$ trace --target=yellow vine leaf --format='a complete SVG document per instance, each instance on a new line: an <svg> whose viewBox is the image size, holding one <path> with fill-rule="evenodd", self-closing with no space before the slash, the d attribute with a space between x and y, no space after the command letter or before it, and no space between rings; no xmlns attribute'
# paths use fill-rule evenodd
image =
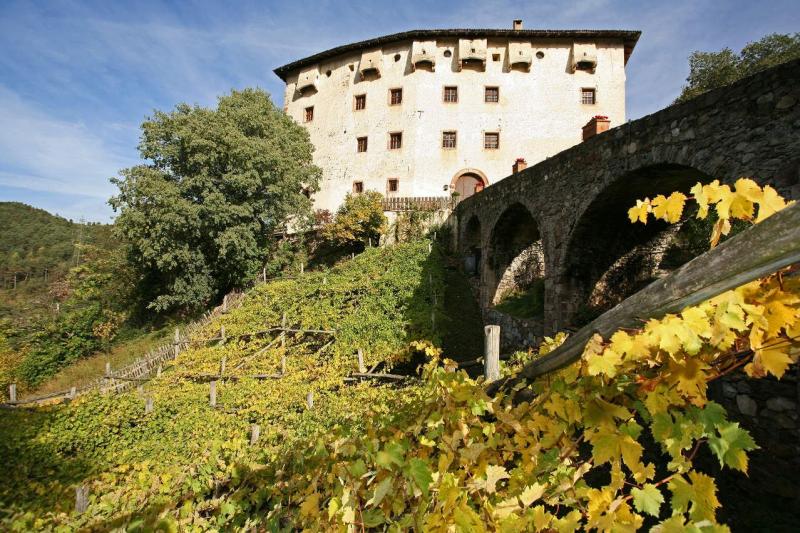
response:
<svg viewBox="0 0 800 533"><path fill-rule="evenodd" d="M652 210L655 217L665 220L670 223L677 223L680 219L684 208L685 200L687 199L686 195L680 192L674 192L668 197L659 194L652 202Z"/></svg>
<svg viewBox="0 0 800 533"><path fill-rule="evenodd" d="M591 354L586 357L588 374L594 376L602 374L613 378L617 373L617 368L622 362L621 356L617 353L610 349L606 349L600 354Z"/></svg>
<svg viewBox="0 0 800 533"><path fill-rule="evenodd" d="M754 361L745 366L745 370L748 375L752 377L762 377L764 374L763 369L780 379L786 371L788 367L794 360L788 354L786 348L765 348L763 349L755 349Z"/></svg>
<svg viewBox="0 0 800 533"><path fill-rule="evenodd" d="M777 192L773 187L766 185L763 191L763 197L759 204L758 216L755 221L758 224L770 216L786 207L788 204Z"/></svg>
<svg viewBox="0 0 800 533"><path fill-rule="evenodd" d="M645 201L637 200L636 205L628 210L628 216L631 222L634 223L638 221L646 225L647 220L647 216L651 211L651 206L649 198L645 198Z"/></svg>
<svg viewBox="0 0 800 533"><path fill-rule="evenodd" d="M701 219L705 219L708 213L709 201L705 191L705 187L699 182L691 188L690 192L693 196L699 208L697 215L697 218Z"/></svg>
<svg viewBox="0 0 800 533"><path fill-rule="evenodd" d="M544 493L546 489L546 485L542 485L538 483L533 483L535 484L527 486L519 496L519 499L523 506L528 507L534 502L540 499Z"/></svg>
<svg viewBox="0 0 800 533"><path fill-rule="evenodd" d="M505 468L501 466L491 465L486 467L486 479L482 481L483 488L487 493L491 494L496 492L496 486L497 482L503 479L508 479L509 475Z"/></svg>

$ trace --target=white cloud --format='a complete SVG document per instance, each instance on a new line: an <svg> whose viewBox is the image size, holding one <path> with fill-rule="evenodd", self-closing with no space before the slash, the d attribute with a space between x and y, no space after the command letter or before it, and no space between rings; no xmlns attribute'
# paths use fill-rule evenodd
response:
<svg viewBox="0 0 800 533"><path fill-rule="evenodd" d="M114 187L107 181L122 168L136 164L136 159L129 153L121 153L102 137L80 122L72 122L53 117L39 110L6 87L0 86L0 142L0 152L2 156L2 167L0 171L0 184L40 191L59 192L107 199L114 191Z"/></svg>

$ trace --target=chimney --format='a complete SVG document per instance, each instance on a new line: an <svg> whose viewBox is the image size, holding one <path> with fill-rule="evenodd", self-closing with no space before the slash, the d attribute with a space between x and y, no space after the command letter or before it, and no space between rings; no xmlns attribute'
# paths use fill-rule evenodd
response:
<svg viewBox="0 0 800 533"><path fill-rule="evenodd" d="M583 140L585 141L590 138L609 129L610 122L607 116L598 115L594 117L582 128L583 132Z"/></svg>
<svg viewBox="0 0 800 533"><path fill-rule="evenodd" d="M527 164L524 158L517 158L514 163L512 167L512 173L515 174L522 171L523 170L527 167Z"/></svg>
<svg viewBox="0 0 800 533"><path fill-rule="evenodd" d="M522 19L515 19L513 20L513 24L512 26L513 30L522 30L523 28L523 23Z"/></svg>

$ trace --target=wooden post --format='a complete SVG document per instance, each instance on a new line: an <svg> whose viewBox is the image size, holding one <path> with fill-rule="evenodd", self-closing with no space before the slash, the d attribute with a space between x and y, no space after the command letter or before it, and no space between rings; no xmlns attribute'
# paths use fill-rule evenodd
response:
<svg viewBox="0 0 800 533"><path fill-rule="evenodd" d="M281 357L281 374L284 375L286 374L286 357L285 352L284 352Z"/></svg>
<svg viewBox="0 0 800 533"><path fill-rule="evenodd" d="M12 403L16 403L17 399L17 387L15 383L13 383L9 385L9 402Z"/></svg>
<svg viewBox="0 0 800 533"><path fill-rule="evenodd" d="M286 315L285 311L282 315L281 328L282 328L281 335L281 347L285 349L286 341L286 330L285 332L287 320L286 319Z"/></svg>
<svg viewBox="0 0 800 533"><path fill-rule="evenodd" d="M363 351L360 347L357 352L358 363L358 367L359 373L365 373L366 371L363 354Z"/></svg>
<svg viewBox="0 0 800 533"><path fill-rule="evenodd" d="M224 375L226 367L226 358L224 355L221 359L220 364L220 369L219 374L220 376Z"/></svg>
<svg viewBox="0 0 800 533"><path fill-rule="evenodd" d="M251 426L250 443L251 446L256 444L259 439L260 435L260 426L257 424L252 424Z"/></svg>
<svg viewBox="0 0 800 533"><path fill-rule="evenodd" d="M500 375L499 359L500 351L500 326L496 325L486 325L485 330L484 371L484 375L487 382L491 382L499 379Z"/></svg>
<svg viewBox="0 0 800 533"><path fill-rule="evenodd" d="M174 334L174 357L175 355L176 359L180 352L180 332L179 328L176 327Z"/></svg>
<svg viewBox="0 0 800 533"><path fill-rule="evenodd" d="M160 364L157 368L157 370L156 377L160 378L162 373L162 367Z"/></svg>
<svg viewBox="0 0 800 533"><path fill-rule="evenodd" d="M225 328L223 324L220 329L220 345L224 344L226 341L226 337Z"/></svg>
<svg viewBox="0 0 800 533"><path fill-rule="evenodd" d="M150 414L153 410L153 399L151 398L147 398L145 402L145 414Z"/></svg>
<svg viewBox="0 0 800 533"><path fill-rule="evenodd" d="M75 399L77 395L77 390L75 386L74 386L70 388L69 398L71 399Z"/></svg>
<svg viewBox="0 0 800 533"><path fill-rule="evenodd" d="M110 361L107 361L105 367L105 375L106 377L110 377L111 375L111 365Z"/></svg>
<svg viewBox="0 0 800 533"><path fill-rule="evenodd" d="M304 264L302 261L300 264L300 275L303 275L304 273Z"/></svg>
<svg viewBox="0 0 800 533"><path fill-rule="evenodd" d="M430 242L428 242L428 252L431 253L432 251L432 243Z"/></svg>
<svg viewBox="0 0 800 533"><path fill-rule="evenodd" d="M314 404L314 396L313 391L309 391L306 396L306 401L307 407L308 409L312 409Z"/></svg>
<svg viewBox="0 0 800 533"><path fill-rule="evenodd" d="M216 399L217 401L216 394L216 386L217 382L215 381L211 381L210 384L210 391L209 402L211 407L216 407Z"/></svg>
<svg viewBox="0 0 800 533"><path fill-rule="evenodd" d="M228 311L228 294L224 295L223 299L222 308L223 306L222 312L225 313Z"/></svg>
<svg viewBox="0 0 800 533"><path fill-rule="evenodd" d="M85 484L80 486L76 487L76 500L75 509L77 513L82 514L87 510L88 506L88 502L89 488Z"/></svg>
<svg viewBox="0 0 800 533"><path fill-rule="evenodd" d="M327 285L327 276L323 276L322 284L325 285Z"/></svg>
<svg viewBox="0 0 800 533"><path fill-rule="evenodd" d="M265 266L262 270L262 278L264 283L266 283L267 278L266 277L266 270Z"/></svg>

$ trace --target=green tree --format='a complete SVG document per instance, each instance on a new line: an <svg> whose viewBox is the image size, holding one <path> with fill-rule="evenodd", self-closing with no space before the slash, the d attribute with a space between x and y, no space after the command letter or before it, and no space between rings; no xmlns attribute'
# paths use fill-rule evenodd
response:
<svg viewBox="0 0 800 533"><path fill-rule="evenodd" d="M259 272L275 242L275 234L289 224L299 228L311 213L311 201L302 194L303 188L316 189L322 171L312 163L312 148L306 131L273 105L266 93L259 89L245 89L220 97L216 110L180 104L171 113L157 112L143 123L139 152L148 163L123 170L120 178L112 179L121 192L109 201L119 215L116 221L117 233L128 242L130 259L140 277L139 286L151 309L158 311L198 309L231 288L239 286Z"/></svg>
<svg viewBox="0 0 800 533"><path fill-rule="evenodd" d="M362 194L354 195L348 194L344 202L339 208L332 222L324 227L323 234L326 239L336 244L344 246L364 246L371 240L375 245L387 228L387 220L383 212L382 204L383 196L375 191L369 191Z"/></svg>
<svg viewBox="0 0 800 533"><path fill-rule="evenodd" d="M689 57L690 71L686 84L676 102L683 102L711 90L731 83L760 71L787 61L800 58L800 33L792 34L770 34L755 42L748 43L738 55L729 48L716 52L706 52L696 51Z"/></svg>

